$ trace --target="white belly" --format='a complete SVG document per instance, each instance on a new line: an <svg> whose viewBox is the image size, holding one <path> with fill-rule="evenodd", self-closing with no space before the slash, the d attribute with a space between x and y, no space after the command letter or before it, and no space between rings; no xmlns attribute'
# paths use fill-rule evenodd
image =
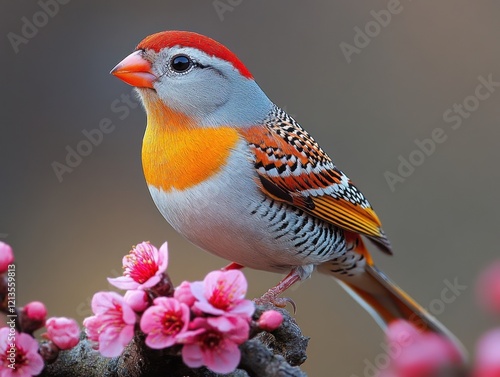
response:
<svg viewBox="0 0 500 377"><path fill-rule="evenodd" d="M238 148L231 155L225 168L220 172L201 184L182 191L173 190L168 192L149 186L152 197L160 212L173 227L190 241L207 251L229 260L251 268L276 272L288 272L292 267L316 265L345 252L345 243L338 230L331 230L331 226L314 219L289 206L280 203L270 204L271 200L265 197L256 183L256 175L250 156L240 152L244 148ZM301 225L309 227L311 235L317 233L316 241L322 243L324 251L319 256L314 245L308 246L307 233L300 240L294 228ZM320 227L325 227L329 232L319 232ZM300 249L294 246L301 244Z"/></svg>

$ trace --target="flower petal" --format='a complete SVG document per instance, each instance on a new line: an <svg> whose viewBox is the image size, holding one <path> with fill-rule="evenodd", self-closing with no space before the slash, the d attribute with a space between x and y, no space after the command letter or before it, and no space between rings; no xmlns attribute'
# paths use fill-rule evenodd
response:
<svg viewBox="0 0 500 377"><path fill-rule="evenodd" d="M127 276L119 276L121 277L113 278L107 278L108 282L112 285L120 289L127 290L133 290L137 289L141 285L140 284L133 280L131 277Z"/></svg>
<svg viewBox="0 0 500 377"><path fill-rule="evenodd" d="M250 318L254 314L255 310L255 306L253 302L249 300L243 299L236 306L230 310L230 313L234 315L235 314L244 316Z"/></svg>
<svg viewBox="0 0 500 377"><path fill-rule="evenodd" d="M113 309L115 305L114 301L120 301L121 297L118 293L114 292L105 292L101 291L94 294L91 305L94 314L100 314L105 313L111 309Z"/></svg>
<svg viewBox="0 0 500 377"><path fill-rule="evenodd" d="M138 285L137 289L142 289L142 290L151 288L153 287L160 282L161 278L161 274L157 272L157 274L151 277L146 281L142 284Z"/></svg>
<svg viewBox="0 0 500 377"><path fill-rule="evenodd" d="M240 361L241 357L241 352L236 344L228 340L224 340L222 345L221 343L216 350L208 350L203 353L203 360L205 365L211 370L216 373L227 374L233 372L237 367Z"/></svg>
<svg viewBox="0 0 500 377"><path fill-rule="evenodd" d="M196 344L185 344L182 349L182 358L184 363L189 367L193 368L197 368L203 366L203 355L200 346Z"/></svg>
<svg viewBox="0 0 500 377"><path fill-rule="evenodd" d="M201 300L205 299L206 301L206 298L204 298L204 283L200 281L194 281L196 282L192 282L190 286L191 290L191 292L193 295L197 300Z"/></svg>
<svg viewBox="0 0 500 377"><path fill-rule="evenodd" d="M496 328L488 331L488 332L481 336L476 346L476 364L475 368L476 372L475 376L489 376L500 375L500 328Z"/></svg>
<svg viewBox="0 0 500 377"><path fill-rule="evenodd" d="M180 302L184 303L190 307L195 303L196 299L193 295L191 291L191 283L187 281L183 281L177 288L175 288L174 294L174 298L178 299Z"/></svg>
<svg viewBox="0 0 500 377"><path fill-rule="evenodd" d="M120 355L123 351L126 345L132 340L134 333L133 326L125 326L121 331L117 331L117 329L113 328L105 328L101 333L99 337L99 351L103 356L108 357L116 357Z"/></svg>
<svg viewBox="0 0 500 377"><path fill-rule="evenodd" d="M153 349L163 349L169 347L170 347L176 343L176 338L173 336L168 336L164 335L158 332L154 332L147 335L145 342L147 346Z"/></svg>
<svg viewBox="0 0 500 377"><path fill-rule="evenodd" d="M218 316L226 314L226 311L216 308L209 303L209 302L205 300L203 301L198 301L194 303L193 307L200 310L205 313L214 315L218 315Z"/></svg>
<svg viewBox="0 0 500 377"><path fill-rule="evenodd" d="M208 299L212 296L213 292L218 289L219 280L221 279L221 275L223 274L223 271L217 270L211 272L207 274L203 281L205 298Z"/></svg>
<svg viewBox="0 0 500 377"><path fill-rule="evenodd" d="M158 271L161 273L165 272L167 268L168 264L168 243L166 242L162 244L162 245L158 251L159 251Z"/></svg>

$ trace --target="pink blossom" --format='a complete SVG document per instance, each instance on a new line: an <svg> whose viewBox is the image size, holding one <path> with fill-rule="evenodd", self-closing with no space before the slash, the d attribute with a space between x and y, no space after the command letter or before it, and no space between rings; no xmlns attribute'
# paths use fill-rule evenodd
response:
<svg viewBox="0 0 500 377"><path fill-rule="evenodd" d="M78 344L80 336L80 328L76 321L72 319L64 317L50 317L46 322L47 333L45 335L46 338L51 340L58 348L62 350L66 350L70 349L74 347Z"/></svg>
<svg viewBox="0 0 500 377"><path fill-rule="evenodd" d="M490 266L482 272L478 280L476 287L477 296L481 305L490 312L496 315L500 314L500 261L496 261Z"/></svg>
<svg viewBox="0 0 500 377"><path fill-rule="evenodd" d="M391 344L399 345L404 348L412 344L417 339L419 339L422 334L417 328L407 321L403 320L397 320L393 321L387 329L385 334L387 342Z"/></svg>
<svg viewBox="0 0 500 377"><path fill-rule="evenodd" d="M269 331L273 331L277 329L282 323L283 321L283 317L281 313L275 310L269 310L262 313L258 321L258 325L262 330Z"/></svg>
<svg viewBox="0 0 500 377"><path fill-rule="evenodd" d="M144 311L149 305L149 300L148 296L146 292L142 290L129 290L125 293L124 298L125 302L135 311L139 313Z"/></svg>
<svg viewBox="0 0 500 377"><path fill-rule="evenodd" d="M160 349L169 347L177 342L177 337L188 329L190 317L190 311L188 306L174 298L158 297L153 301L154 305L148 308L142 316L140 324L141 330L147 335L145 343L151 348Z"/></svg>
<svg viewBox="0 0 500 377"><path fill-rule="evenodd" d="M461 356L455 345L445 338L435 333L427 332L420 332L408 322L403 320L397 320L390 324L386 332L389 345L391 361L389 368L383 374L387 376L397 376L414 377L429 376L437 374L441 371L460 365L461 360Z"/></svg>
<svg viewBox="0 0 500 377"><path fill-rule="evenodd" d="M195 303L196 299L193 295L191 291L191 283L187 281L183 281L175 290L174 293L174 298L187 305L190 307Z"/></svg>
<svg viewBox="0 0 500 377"><path fill-rule="evenodd" d="M29 335L24 333L18 333L7 327L0 328L0 377L30 377L40 374L44 367L44 362L38 351L39 346L37 341Z"/></svg>
<svg viewBox="0 0 500 377"><path fill-rule="evenodd" d="M47 309L43 303L36 301L34 301L29 303L21 309L20 318L22 325L23 332L27 333L31 335L35 331L43 327L44 326L47 313Z"/></svg>
<svg viewBox="0 0 500 377"><path fill-rule="evenodd" d="M249 319L252 315L255 309L254 304L249 300L244 299L247 288L247 282L242 272L238 270L230 270L226 271L215 271L208 273L203 282L193 282L191 285L191 290L194 296L198 301L194 303L194 307L207 314L220 315L230 314L231 315L239 315Z"/></svg>
<svg viewBox="0 0 500 377"><path fill-rule="evenodd" d="M500 327L489 331L481 337L476 347L476 361L473 376L476 377L496 377L500 376Z"/></svg>
<svg viewBox="0 0 500 377"><path fill-rule="evenodd" d="M33 321L44 322L46 318L47 312L47 310L45 306L42 302L37 301L33 301L24 306L24 311L27 316L28 319Z"/></svg>
<svg viewBox="0 0 500 377"><path fill-rule="evenodd" d="M13 263L14 259L14 255L11 247L7 244L1 241L0 242L0 273L4 273L8 270L8 266Z"/></svg>
<svg viewBox="0 0 500 377"><path fill-rule="evenodd" d="M154 287L161 279L168 265L168 246L166 242L161 246L159 250L148 242L143 242L135 246L122 260L124 271L123 276L116 278L107 278L110 283L120 289L146 289Z"/></svg>
<svg viewBox="0 0 500 377"><path fill-rule="evenodd" d="M188 331L183 333L178 336L178 340L184 344L182 351L182 357L185 364L191 368L195 368L205 366L214 372L226 374L235 370L239 363L241 358L241 354L238 346L248 339L249 331L249 324L244 318L232 316L219 316L221 317L195 318L191 323Z"/></svg>
<svg viewBox="0 0 500 377"><path fill-rule="evenodd" d="M95 315L85 319L83 324L86 328L86 332L89 339L99 343L99 350L102 355L106 357L115 357L120 355L123 350L133 338L134 334L134 325L136 321L136 315L130 306L126 304L123 297L114 292L97 292L92 299L92 309Z"/></svg>

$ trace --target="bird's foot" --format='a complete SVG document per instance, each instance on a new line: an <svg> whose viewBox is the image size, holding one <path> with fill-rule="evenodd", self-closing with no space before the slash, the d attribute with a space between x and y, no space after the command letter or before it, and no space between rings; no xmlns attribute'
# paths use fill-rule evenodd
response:
<svg viewBox="0 0 500 377"><path fill-rule="evenodd" d="M291 304L295 314L296 310L296 306L294 302L291 298L283 298L278 296L295 283L301 280L297 269L293 269L289 274L274 287L268 290L263 296L253 301L257 304L266 304L270 303L278 307L283 308L289 303Z"/></svg>
<svg viewBox="0 0 500 377"><path fill-rule="evenodd" d="M287 304L290 304L293 308L294 315L296 312L296 305L292 298L286 297L277 297L277 293L273 292L274 288L273 288L260 297L253 300L255 304L260 305L272 304L273 305L280 308L285 308Z"/></svg>

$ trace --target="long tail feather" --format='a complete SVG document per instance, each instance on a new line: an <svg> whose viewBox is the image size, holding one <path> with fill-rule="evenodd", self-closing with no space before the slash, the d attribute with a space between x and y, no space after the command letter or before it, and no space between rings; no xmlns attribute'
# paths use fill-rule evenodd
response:
<svg viewBox="0 0 500 377"><path fill-rule="evenodd" d="M463 359L467 360L467 352L459 340L441 323L425 309L421 306L397 285L385 275L382 271L372 264L366 264L364 267L366 273L354 279L340 279L336 276L338 283L359 303L368 311L379 325L385 330L388 324L397 319L403 319L410 322L422 331L429 331L437 333L447 338L456 345L458 351L463 355Z"/></svg>
<svg viewBox="0 0 500 377"><path fill-rule="evenodd" d="M463 355L463 361L467 361L467 352L459 340L442 324L424 308L413 299L379 269L374 264L370 254L359 235L354 235L350 241L353 247L344 257L335 259L318 266L319 271L335 277L336 281L374 318L378 325L385 330L388 324L397 319L403 319L408 321L421 331L429 331L437 333L447 338L456 345L457 350Z"/></svg>

